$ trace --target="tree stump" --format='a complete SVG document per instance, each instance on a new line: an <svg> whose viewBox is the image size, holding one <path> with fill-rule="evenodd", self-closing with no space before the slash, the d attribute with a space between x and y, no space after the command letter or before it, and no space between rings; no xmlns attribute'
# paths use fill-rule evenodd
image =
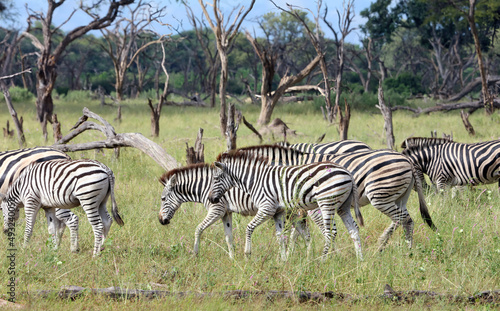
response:
<svg viewBox="0 0 500 311"><path fill-rule="evenodd" d="M227 117L226 134L225 132L227 143L227 151L236 149L237 145L236 143L237 135L237 131L239 126L239 122L236 122L235 118L237 118L234 104L230 103L229 104Z"/></svg>
<svg viewBox="0 0 500 311"><path fill-rule="evenodd" d="M475 136L475 131L468 118L469 118L470 114L461 109L461 117L464 125L467 131L471 136Z"/></svg>
<svg viewBox="0 0 500 311"><path fill-rule="evenodd" d="M189 147L188 143L186 143L186 159L187 165L189 165L199 163L204 163L204 144L202 144L203 131L205 131L201 128L200 128L195 142L194 147Z"/></svg>
<svg viewBox="0 0 500 311"><path fill-rule="evenodd" d="M52 116L52 120L53 132L54 142L55 142L59 141L62 137L61 130L61 126L57 118L57 114L53 114Z"/></svg>
<svg viewBox="0 0 500 311"><path fill-rule="evenodd" d="M3 128L3 133L4 137L12 138L14 134L14 130L10 130L10 125L8 119L6 123L6 128Z"/></svg>
<svg viewBox="0 0 500 311"><path fill-rule="evenodd" d="M350 120L350 115L351 117L350 110L350 106L345 99L345 107L344 114L342 114L342 110L338 109L339 118L339 122L338 126L339 128L340 140L347 140L348 138L348 131Z"/></svg>
<svg viewBox="0 0 500 311"><path fill-rule="evenodd" d="M163 96L161 96L160 100L156 106L154 107L150 98L148 98L148 106L150 107L151 111L151 136L154 137L158 137L160 128L159 127L159 121L161 114L162 104L164 100L163 101Z"/></svg>

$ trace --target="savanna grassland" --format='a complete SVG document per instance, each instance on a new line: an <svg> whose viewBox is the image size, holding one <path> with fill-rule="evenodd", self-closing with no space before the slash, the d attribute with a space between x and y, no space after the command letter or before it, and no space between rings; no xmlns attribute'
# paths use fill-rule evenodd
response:
<svg viewBox="0 0 500 311"><path fill-rule="evenodd" d="M390 223L389 219L369 205L362 208L365 224L360 230L365 261L357 262L352 243L342 223L337 223L336 251L324 263L318 259L323 244L320 232L313 225L313 257L306 259L304 243L300 240L289 260L284 263L279 260L273 221L268 221L254 232L251 260L245 260L243 254L245 228L250 219L233 215L236 258L232 261L228 256L221 222L204 231L198 257L193 256L194 229L206 214L202 204L185 203L178 211L169 225L163 227L158 220L162 187L158 180L163 172L161 167L146 155L135 149L122 148L119 159L114 159L113 150L77 152L69 154L75 159L89 158L101 161L112 169L116 177L115 194L125 227L113 224L102 255L92 259L93 233L85 215L80 209L73 210L80 216L80 254L69 253L69 234L67 230L59 251L51 250L45 218L40 212L30 246L22 249L23 221L17 224L16 285L17 301L31 309L170 309L174 310L277 309L329 309L333 307L355 309L389 309L402 307L379 298L388 283L395 291L422 290L451 295L470 296L482 291L500 289L500 199L496 184L478 187L474 192L467 189L452 198L450 193L425 195L431 215L439 230L434 232L424 224L418 210L418 201L415 191L410 197L408 209L415 223L413 250L406 247L402 228L398 228L384 252L377 252L377 239ZM154 289L174 292L219 293L230 290L267 291L271 290L323 292L328 291L369 297L355 302L330 300L320 303L300 303L295 300L269 300L262 296L237 300L215 297L200 299L190 295L181 299L174 297L149 300L112 300L88 293L75 301L62 300L56 297L42 299L32 293L37 290L58 289L66 285L76 285L88 288L105 288L115 286L125 289ZM165 106L160 121L160 137L153 139L180 163L185 164L186 142L192 147L199 127L204 128L205 160L210 163L226 147L218 126L218 109ZM499 113L489 117L479 110L469 118L477 133L475 137L469 137L461 122L459 112L425 115L415 118L409 112L396 112L393 117L396 142L398 146L408 136L429 136L431 129L452 134L457 142L472 142L499 139ZM150 137L150 112L145 101L126 101L122 110L122 123L113 122L117 108L109 106L101 107L96 100L56 100L56 109L64 135L76 123L84 106L108 120L118 132L138 132ZM282 119L298 135L288 138L290 142L313 142L325 132L325 141L338 140L337 128L323 121L320 110L309 102L277 107L273 115ZM374 110L358 110L352 112L348 137L368 143L373 148L386 148L382 116ZM24 127L28 148L44 144L39 123L35 119L34 102L15 103L18 114L24 117ZM437 308L441 309L476 308L495 309L493 305L476 306L437 300L431 302L418 300L412 304L403 305L405 309ZM243 124L238 131L238 147L259 144L259 140ZM248 121L255 123L259 112L259 106L237 105ZM102 133L87 131L75 140L80 142L104 139ZM1 294L7 293L6 255L2 255ZM0 138L3 150L18 149L16 139ZM0 104L0 125L11 118L4 104ZM6 239L1 239L0 248L6 249ZM274 143L273 137L267 136L265 142Z"/></svg>

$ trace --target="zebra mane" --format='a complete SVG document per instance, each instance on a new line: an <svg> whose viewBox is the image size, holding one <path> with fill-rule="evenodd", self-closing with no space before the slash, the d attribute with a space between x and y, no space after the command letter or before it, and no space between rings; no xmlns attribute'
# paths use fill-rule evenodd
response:
<svg viewBox="0 0 500 311"><path fill-rule="evenodd" d="M419 137L411 137L402 142L401 147L402 148L404 149L414 147L423 147L437 145L441 145L446 143L453 142L453 140L449 138L439 138Z"/></svg>
<svg viewBox="0 0 500 311"><path fill-rule="evenodd" d="M165 185L168 180L174 175L199 168L208 167L210 167L210 164L204 163L195 163L197 164L193 164L178 168L173 169L164 173L159 179L159 182Z"/></svg>
<svg viewBox="0 0 500 311"><path fill-rule="evenodd" d="M217 157L215 161L220 162L226 160L248 161L263 162L266 164L268 163L268 158L264 156L258 155L247 151L251 150L251 147L245 147L247 148L242 148L220 153Z"/></svg>
<svg viewBox="0 0 500 311"><path fill-rule="evenodd" d="M237 149L242 151L249 152L254 152L258 153L260 151L267 151L271 150L274 152L287 153L291 153L298 156L304 155L307 154L303 152L295 149L284 146L279 143L281 145L262 145L250 146Z"/></svg>

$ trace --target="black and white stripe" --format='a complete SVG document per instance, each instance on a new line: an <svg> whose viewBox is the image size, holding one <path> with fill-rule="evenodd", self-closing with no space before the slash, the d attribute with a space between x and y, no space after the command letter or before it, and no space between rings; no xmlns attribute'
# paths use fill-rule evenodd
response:
<svg viewBox="0 0 500 311"><path fill-rule="evenodd" d="M352 153L333 155L314 154L304 153L293 149L272 145L264 145L243 148L239 149L245 152L256 154L267 157L270 163L276 165L298 165L326 161L332 162L342 166L352 173L357 185L360 206L370 204L390 218L393 222L384 231L379 240L379 250L383 249L395 229L402 224L405 231L407 243L411 248L413 239L413 231L414 223L408 212L406 205L412 189L415 184L419 200L420 210L422 217L431 228L435 229L428 211L420 182L416 176L416 172L408 158L392 150L379 150L363 151Z"/></svg>
<svg viewBox="0 0 500 311"><path fill-rule="evenodd" d="M362 255L358 228L350 213L350 203L354 201L355 210L358 220L362 225L362 218L359 212L355 183L350 173L341 166L326 162L295 166L269 166L267 160L251 154L238 151L220 154L214 164L218 169L214 175L212 187L209 198L213 202L217 202L231 187L237 187L250 195L252 200L258 209L257 214L247 226L245 252L248 257L251 253L251 236L255 228L271 217L275 219L281 218L286 209L293 209L300 208L308 210L320 208L323 219L323 228L322 233L325 240L323 255L328 253L330 245L336 234L334 215L338 213L348 230L354 242L357 257L361 259ZM282 229L277 226L278 238L282 246L282 259L287 259L284 250L284 240L281 234ZM330 229L333 223L333 237Z"/></svg>
<svg viewBox="0 0 500 311"><path fill-rule="evenodd" d="M172 170L164 174L159 180L164 186L161 197L161 208L159 214L159 222L164 225L169 224L175 213L182 203L189 202L196 202L204 204L207 211L207 215L197 227L195 231L194 253L198 255L201 236L204 230L220 219L222 220L230 258L234 258L234 250L232 230L232 214L235 213L245 216L255 216L257 212L257 207L253 204L249 195L237 188L233 188L226 192L219 202L215 203L211 203L208 198L209 193L215 168L205 164L196 164ZM309 251L310 245L310 235L304 221L296 221L295 225L299 232L304 237ZM322 219L318 213L311 215L311 218L322 227Z"/></svg>
<svg viewBox="0 0 500 311"><path fill-rule="evenodd" d="M436 185L438 190L444 189L447 186L464 186L468 185L473 186L480 184L488 184L497 182L500 178L500 140L491 141L469 144L453 142L445 139L435 138L409 138L401 145L405 149L401 152L408 157L415 166L423 181L423 174L427 174L432 183Z"/></svg>
<svg viewBox="0 0 500 311"><path fill-rule="evenodd" d="M302 143L290 144L286 142L281 142L276 145L294 149L306 153L329 154L341 154L362 151L372 150L367 144L360 141L354 140L344 140L340 141L324 143Z"/></svg>
<svg viewBox="0 0 500 311"><path fill-rule="evenodd" d="M48 147L34 147L36 148L23 149L6 151L0 153L0 197L4 197L13 181L17 178L23 169L30 164L53 160L64 159L71 159L68 155L61 151ZM60 243L65 227L68 226L71 237L71 251L78 252L78 230L79 220L77 215L66 209L56 209L55 217L60 221L55 224L52 217L47 216L49 234L51 234L55 249L57 249ZM17 214L16 221L18 216Z"/></svg>
<svg viewBox="0 0 500 311"><path fill-rule="evenodd" d="M106 203L109 196L111 196L113 217L119 225L124 225L123 221L119 215L114 195L114 176L111 170L102 163L91 160L55 160L37 163L33 163L26 167L21 174L11 185L2 203L4 222L4 232L8 231L13 225L13 214L20 206L24 205L26 217L26 225L24 239L25 245L29 242L37 214L40 208L44 208L49 216L54 218L54 223L58 221L55 217L55 208L70 209L80 205L85 212L93 229L95 240L93 253L96 257L100 252L101 246L109 231L112 221L106 209Z"/></svg>

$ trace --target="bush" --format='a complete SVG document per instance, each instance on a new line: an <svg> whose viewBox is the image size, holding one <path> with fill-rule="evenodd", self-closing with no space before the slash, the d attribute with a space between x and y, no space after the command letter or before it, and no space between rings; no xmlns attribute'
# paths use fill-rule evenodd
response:
<svg viewBox="0 0 500 311"><path fill-rule="evenodd" d="M383 83L384 89L388 90L392 90L398 93L410 95L413 94L424 93L423 89L421 85L421 77L413 75L409 73L404 72L397 76L397 78L389 78L385 79Z"/></svg>
<svg viewBox="0 0 500 311"><path fill-rule="evenodd" d="M36 97L30 91L24 88L15 86L9 89L10 97L11 95L11 100L14 102L25 102L33 100ZM3 96L2 95L0 101L5 102L5 100Z"/></svg>
<svg viewBox="0 0 500 311"><path fill-rule="evenodd" d="M69 102L84 102L88 101L92 99L92 94L87 90L74 90L72 91L68 91L66 95L64 97L65 100Z"/></svg>

